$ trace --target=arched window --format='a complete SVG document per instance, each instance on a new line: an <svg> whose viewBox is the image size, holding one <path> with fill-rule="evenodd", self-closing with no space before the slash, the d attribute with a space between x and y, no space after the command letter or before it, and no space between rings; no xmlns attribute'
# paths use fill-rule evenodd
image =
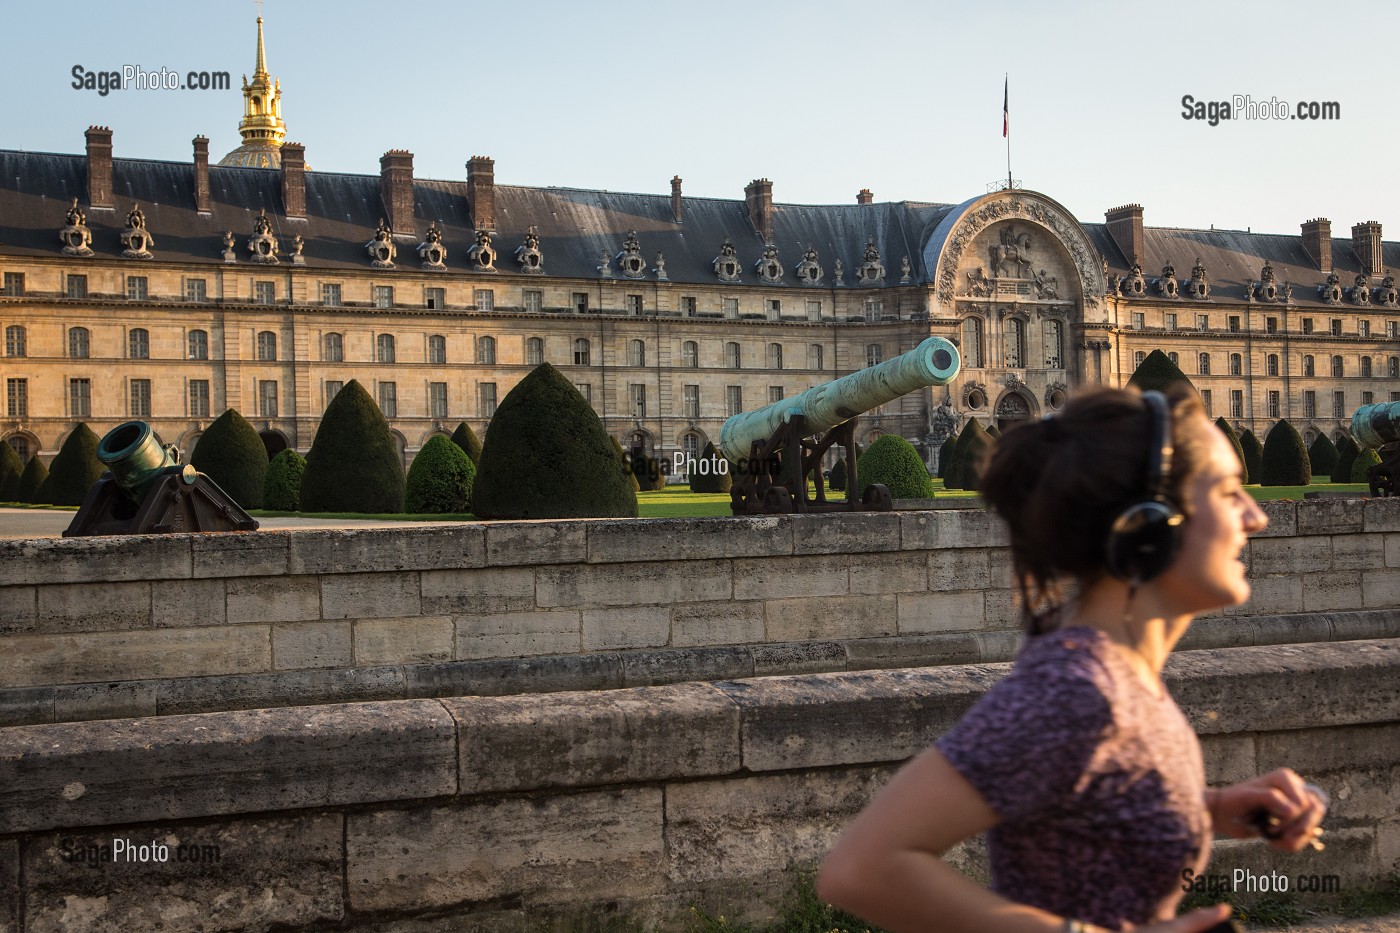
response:
<svg viewBox="0 0 1400 933"><path fill-rule="evenodd" d="M1362 356L1360 362L1360 371L1362 377L1371 377L1372 373L1372 362L1371 358L1367 356Z"/></svg>
<svg viewBox="0 0 1400 933"><path fill-rule="evenodd" d="M1268 354L1266 358L1266 372L1268 376L1279 376L1279 358L1277 354Z"/></svg>
<svg viewBox="0 0 1400 933"><path fill-rule="evenodd" d="M528 365L541 365L544 361L544 342L542 338L538 337L532 337L527 339L526 346L526 361Z"/></svg>
<svg viewBox="0 0 1400 933"><path fill-rule="evenodd" d="M1203 375L1210 375L1211 371L1211 358L1209 352L1202 352L1198 354L1198 374Z"/></svg>
<svg viewBox="0 0 1400 933"><path fill-rule="evenodd" d="M6 439L5 443L9 443L18 455L21 461L27 464L31 457L31 450L28 438L22 435L16 434Z"/></svg>
<svg viewBox="0 0 1400 933"><path fill-rule="evenodd" d="M1057 320L1046 320L1044 327L1044 339L1045 365L1047 369L1062 369L1064 356L1063 349L1063 323Z"/></svg>
<svg viewBox="0 0 1400 933"><path fill-rule="evenodd" d="M84 359L90 357L90 334L87 328L81 327L71 327L68 332L68 342L69 358Z"/></svg>
<svg viewBox="0 0 1400 933"><path fill-rule="evenodd" d="M782 345L778 343L770 343L767 348L767 368L779 370L783 368L783 358Z"/></svg>
<svg viewBox="0 0 1400 933"><path fill-rule="evenodd" d="M206 331L197 329L189 332L187 339L188 358L192 360L208 360L208 335Z"/></svg>
<svg viewBox="0 0 1400 933"><path fill-rule="evenodd" d="M376 360L380 363L396 363L396 346L395 337L390 334L379 334L376 338Z"/></svg>
<svg viewBox="0 0 1400 933"><path fill-rule="evenodd" d="M430 335L428 338L428 363L441 365L446 363L446 340L444 335Z"/></svg>
<svg viewBox="0 0 1400 933"><path fill-rule="evenodd" d="M27 339L25 327L18 325L11 325L6 328L5 335L6 357L23 357L27 355Z"/></svg>
<svg viewBox="0 0 1400 933"><path fill-rule="evenodd" d="M982 322L980 318L970 317L964 320L962 326L962 362L963 368L979 368L983 367L982 352Z"/></svg>
<svg viewBox="0 0 1400 933"><path fill-rule="evenodd" d="M628 347L628 366L641 367L646 365L645 358L645 345L643 341L639 340L630 340Z"/></svg>
<svg viewBox="0 0 1400 933"><path fill-rule="evenodd" d="M728 342L726 345L726 367L736 369L741 367L741 361L740 344L736 342Z"/></svg>
<svg viewBox="0 0 1400 933"><path fill-rule="evenodd" d="M822 345L817 344L809 345L808 352L808 369L819 370L824 369L824 353Z"/></svg>
<svg viewBox="0 0 1400 933"><path fill-rule="evenodd" d="M1335 379L1343 377L1343 358L1339 355L1334 355L1331 359L1331 365L1332 375Z"/></svg>
<svg viewBox="0 0 1400 933"><path fill-rule="evenodd" d="M1229 360L1229 365L1230 375L1242 375L1242 358L1241 354L1235 353L1230 355Z"/></svg>
<svg viewBox="0 0 1400 933"><path fill-rule="evenodd" d="M256 336L256 358L261 361L275 361L277 357L277 339L276 334L270 331L261 331Z"/></svg>
<svg viewBox="0 0 1400 933"><path fill-rule="evenodd" d="M1009 368L1022 368L1025 364L1025 323L1018 318L1011 318L1006 320L1005 341L1006 358L1005 365Z"/></svg>
<svg viewBox="0 0 1400 933"><path fill-rule="evenodd" d="M1134 353L1134 365L1135 369L1141 366L1145 359L1146 355L1144 351L1138 351Z"/></svg>
<svg viewBox="0 0 1400 933"><path fill-rule="evenodd" d="M1302 362L1303 364L1303 376L1307 377L1311 377L1315 376L1315 358L1311 355L1304 355Z"/></svg>
<svg viewBox="0 0 1400 933"><path fill-rule="evenodd" d="M574 364L579 365L586 366L590 365L590 344L589 340L583 338L579 338L574 341L573 350Z"/></svg>
<svg viewBox="0 0 1400 933"><path fill-rule="evenodd" d="M329 362L343 362L344 357L343 346L343 338L341 333L326 333L323 338L323 360Z"/></svg>
<svg viewBox="0 0 1400 933"><path fill-rule="evenodd" d="M682 366L686 368L698 368L698 344L694 341L685 341L682 345L681 352Z"/></svg>
<svg viewBox="0 0 1400 933"><path fill-rule="evenodd" d="M128 356L132 359L149 359L149 334L147 330L142 328L134 328L128 334Z"/></svg>
<svg viewBox="0 0 1400 933"><path fill-rule="evenodd" d="M687 463L691 460L698 460L701 449L699 435L693 432L687 432L682 439L682 447Z"/></svg>
<svg viewBox="0 0 1400 933"><path fill-rule="evenodd" d="M483 336L479 338L477 346L477 363L481 364L492 365L496 363L496 343L493 337L489 336Z"/></svg>
<svg viewBox="0 0 1400 933"><path fill-rule="evenodd" d="M881 344L875 343L865 345L866 366L868 367L877 365L883 361L883 354Z"/></svg>

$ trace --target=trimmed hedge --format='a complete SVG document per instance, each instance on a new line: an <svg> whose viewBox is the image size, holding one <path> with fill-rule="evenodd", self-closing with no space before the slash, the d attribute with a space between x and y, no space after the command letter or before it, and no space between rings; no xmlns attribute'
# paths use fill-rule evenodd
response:
<svg viewBox="0 0 1400 933"><path fill-rule="evenodd" d="M405 483L401 457L387 423L375 402L357 380L351 380L337 394L324 413L309 451L301 488L300 512L401 513L404 505Z"/></svg>
<svg viewBox="0 0 1400 933"><path fill-rule="evenodd" d="M464 420L457 427L452 435L451 439L471 460L474 466L479 466L482 449L482 444L470 426Z"/></svg>
<svg viewBox="0 0 1400 933"><path fill-rule="evenodd" d="M1262 473L1263 447L1251 430L1247 430L1239 437L1247 473L1247 483L1256 484L1261 483Z"/></svg>
<svg viewBox="0 0 1400 933"><path fill-rule="evenodd" d="M15 501L23 503L41 503L37 497L39 492L49 474L47 466L43 463L38 454L34 454L30 459L22 473L16 488Z"/></svg>
<svg viewBox="0 0 1400 933"><path fill-rule="evenodd" d="M7 441L0 441L0 502L17 501L16 497L20 479L24 472L25 466L18 453Z"/></svg>
<svg viewBox="0 0 1400 933"><path fill-rule="evenodd" d="M199 436L189 461L198 471L207 475L243 509L257 509L262 507L263 482L269 462L265 447L255 428L238 412L230 407Z"/></svg>
<svg viewBox="0 0 1400 933"><path fill-rule="evenodd" d="M949 476L945 476L945 488L953 489L976 490L979 470L985 452L993 441L976 418L969 418L960 433L954 452Z"/></svg>
<svg viewBox="0 0 1400 933"><path fill-rule="evenodd" d="M473 512L483 519L517 519L593 517L634 517L638 514L636 492L624 471L614 445L598 417L573 384L548 363L539 364L500 402L487 436L473 494Z"/></svg>
<svg viewBox="0 0 1400 933"><path fill-rule="evenodd" d="M91 487L100 479L107 469L97 458L96 451L100 440L85 423L79 423L69 434L49 468L49 475L38 495L38 501L59 505L81 505Z"/></svg>
<svg viewBox="0 0 1400 933"><path fill-rule="evenodd" d="M1369 482L1367 473L1370 467L1379 465L1382 461L1377 450L1370 448L1364 448L1354 459L1351 470L1351 483L1365 483Z"/></svg>
<svg viewBox="0 0 1400 933"><path fill-rule="evenodd" d="M1268 432L1262 456L1261 486L1303 486L1311 483L1312 473L1305 445L1301 436L1287 419L1281 419Z"/></svg>
<svg viewBox="0 0 1400 933"><path fill-rule="evenodd" d="M845 458L841 456L832 469L828 481L829 488L834 491L846 491L848 476L848 470Z"/></svg>
<svg viewBox="0 0 1400 933"><path fill-rule="evenodd" d="M464 450L452 439L442 435L434 435L424 444L415 457L408 472L406 485L405 508L410 513L463 513L469 510L476 473L476 467Z"/></svg>
<svg viewBox="0 0 1400 933"><path fill-rule="evenodd" d="M1239 436L1231 425L1221 416L1216 419L1215 426L1229 439L1244 472L1242 483L1247 484L1251 482L1248 472L1248 468Z"/></svg>
<svg viewBox="0 0 1400 933"><path fill-rule="evenodd" d="M1143 391L1155 390L1164 392L1173 385L1184 381L1188 386L1192 384L1182 371L1158 348L1148 354L1130 377L1128 385L1136 387Z"/></svg>
<svg viewBox="0 0 1400 933"><path fill-rule="evenodd" d="M1002 433L999 428L995 423L991 423L986 429L986 433L991 437L995 439L999 439Z"/></svg>
<svg viewBox="0 0 1400 933"><path fill-rule="evenodd" d="M694 470L690 474L689 487L692 492L715 493L729 493L732 487L732 478L726 467L725 473L719 473L717 467L725 461L718 454L712 442L707 442ZM704 475L698 472L699 462L709 462L708 472Z"/></svg>
<svg viewBox="0 0 1400 933"><path fill-rule="evenodd" d="M938 463L938 477L946 479L950 468L958 438L958 434L950 434L940 447Z"/></svg>
<svg viewBox="0 0 1400 933"><path fill-rule="evenodd" d="M1360 452L1360 447L1350 435L1345 435L1342 440L1337 446L1338 458L1331 477L1332 483L1349 483L1353 464Z"/></svg>
<svg viewBox="0 0 1400 933"><path fill-rule="evenodd" d="M1330 476L1337 463L1338 452L1336 447L1325 432L1320 432L1309 449L1308 453L1311 470L1314 476Z"/></svg>
<svg viewBox="0 0 1400 933"><path fill-rule="evenodd" d="M627 454L623 449L620 442L614 437L609 436L619 468L628 478L634 493L641 491L641 485L636 475L630 467Z"/></svg>
<svg viewBox="0 0 1400 933"><path fill-rule="evenodd" d="M264 477L263 496L263 507L268 510L289 511L298 511L300 506L300 493L307 460L291 447L281 451L272 458Z"/></svg>
<svg viewBox="0 0 1400 933"><path fill-rule="evenodd" d="M916 449L902 436L886 434L877 439L857 461L859 482L864 488L874 484L884 484L894 499L933 498L933 485L926 468Z"/></svg>

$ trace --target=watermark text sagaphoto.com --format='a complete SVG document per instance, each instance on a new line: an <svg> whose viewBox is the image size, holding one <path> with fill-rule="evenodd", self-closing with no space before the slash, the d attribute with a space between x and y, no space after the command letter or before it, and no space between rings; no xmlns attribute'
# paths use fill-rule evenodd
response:
<svg viewBox="0 0 1400 933"><path fill-rule="evenodd" d="M222 854L219 845L187 843L172 839L143 841L114 837L109 843L84 842L65 837L60 841L59 854L64 861L96 869L106 864L152 864L179 863L196 865L222 862Z"/></svg>
<svg viewBox="0 0 1400 933"><path fill-rule="evenodd" d="M1336 875L1300 874L1292 878L1285 874L1274 871L1255 873L1246 868L1237 868L1228 874L1203 873L1198 875L1190 868L1184 868L1181 874L1182 881L1181 890L1187 893L1223 894L1236 893L1316 893L1331 894L1341 892L1340 877Z"/></svg>
<svg viewBox="0 0 1400 933"><path fill-rule="evenodd" d="M228 72L199 71L193 70L183 73L163 66L157 70L145 70L139 65L124 65L118 70L89 70L79 63L71 68L71 87L78 90L92 90L104 97L115 90L227 90L231 88L231 78Z"/></svg>
<svg viewBox="0 0 1400 933"><path fill-rule="evenodd" d="M1341 119L1341 105L1335 101L1305 101L1289 102L1272 96L1267 100L1255 100L1248 95L1236 94L1228 100L1205 101L1188 94L1181 97L1182 119L1204 121L1213 127L1226 120L1266 121L1271 120L1333 121Z"/></svg>

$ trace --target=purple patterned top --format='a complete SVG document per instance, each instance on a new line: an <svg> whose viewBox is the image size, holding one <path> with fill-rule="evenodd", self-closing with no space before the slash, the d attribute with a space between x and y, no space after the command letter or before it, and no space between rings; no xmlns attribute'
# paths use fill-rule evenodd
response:
<svg viewBox="0 0 1400 933"><path fill-rule="evenodd" d="M1188 866L1201 874L1209 857L1210 819L1204 804L1204 771L1198 738L1170 695L1154 696L1103 632L1078 625L1029 638L1010 676L991 690L935 745L1002 818L988 834L993 890L1013 900L1111 929L1171 919L1182 896L1182 870Z"/></svg>

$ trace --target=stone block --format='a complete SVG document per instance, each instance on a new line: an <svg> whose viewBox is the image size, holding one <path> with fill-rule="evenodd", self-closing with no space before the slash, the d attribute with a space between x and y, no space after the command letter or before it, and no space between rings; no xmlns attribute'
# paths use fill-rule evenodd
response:
<svg viewBox="0 0 1400 933"><path fill-rule="evenodd" d="M679 648L645 651L628 651L621 654L625 684L630 687L672 684L688 681L717 681L754 676L753 654L748 647L709 647L705 648Z"/></svg>
<svg viewBox="0 0 1400 933"><path fill-rule="evenodd" d="M455 803L445 806L351 814L347 817L346 850L350 906L357 911L417 910L486 902L530 905L616 899L660 893L666 887L662 791L658 788L631 788L525 799L516 798Z"/></svg>
<svg viewBox="0 0 1400 933"><path fill-rule="evenodd" d="M761 559L738 559L733 562L734 600L758 600L794 597L837 596L849 593L849 572L850 558L840 555L821 556L785 557Z"/></svg>
<svg viewBox="0 0 1400 933"><path fill-rule="evenodd" d="M393 619L356 620L353 625L354 665L367 666L450 660L454 657L454 621L449 617L428 616Z"/></svg>
<svg viewBox="0 0 1400 933"><path fill-rule="evenodd" d="M996 664L1013 661L1021 649L1025 636L1019 628L1015 630L997 631L978 633L973 636L980 648L982 664L991 663Z"/></svg>
<svg viewBox="0 0 1400 933"><path fill-rule="evenodd" d="M790 642L870 637L895 634L897 627L897 596L847 596L770 600L765 605L765 630L769 642Z"/></svg>
<svg viewBox="0 0 1400 933"><path fill-rule="evenodd" d="M1261 773L1256 762L1255 736L1250 734L1236 735L1215 734L1201 737L1201 746L1207 784L1211 786L1224 786L1251 779Z"/></svg>
<svg viewBox="0 0 1400 933"><path fill-rule="evenodd" d="M227 624L260 623L315 620L321 618L321 587L319 578L312 576L287 576L283 577L238 578L227 580L226 610Z"/></svg>
<svg viewBox="0 0 1400 933"><path fill-rule="evenodd" d="M455 658L461 660L575 653L581 650L581 613L577 610L539 610L534 611L459 615L455 617Z"/></svg>
<svg viewBox="0 0 1400 933"><path fill-rule="evenodd" d="M321 576L321 618L328 619L392 618L419 615L422 610L419 574L415 571L402 572L334 574Z"/></svg>
<svg viewBox="0 0 1400 933"><path fill-rule="evenodd" d="M847 669L847 658L845 645L835 642L802 642L756 645L751 647L753 662L753 675L759 677L843 671Z"/></svg>
<svg viewBox="0 0 1400 933"><path fill-rule="evenodd" d="M985 627L985 599L982 591L936 592L920 594L898 594L898 630L900 634L971 631L979 630Z"/></svg>
<svg viewBox="0 0 1400 933"><path fill-rule="evenodd" d="M932 511L916 511L900 513L900 545L902 550L911 551L929 551L939 547L938 538L939 522Z"/></svg>
<svg viewBox="0 0 1400 933"><path fill-rule="evenodd" d="M446 662L405 666L406 694L411 697L446 697L472 695L493 696L578 690L609 690L624 687L621 658L617 653L575 654L509 659Z"/></svg>
<svg viewBox="0 0 1400 933"><path fill-rule="evenodd" d="M1338 771L1364 771L1379 768L1384 769L1396 765L1396 749L1400 747L1400 722L1382 722L1333 727L1261 732L1258 737L1258 767L1261 773L1284 767L1292 768L1306 777Z"/></svg>
<svg viewBox="0 0 1400 933"><path fill-rule="evenodd" d="M892 593L923 592L929 589L928 557L921 553L887 553L847 558L850 581L850 593L855 594L882 595ZM738 571L736 566L736 591L738 587Z"/></svg>
<svg viewBox="0 0 1400 933"><path fill-rule="evenodd" d="M37 587L37 631L52 634L98 631L121 631L150 628L152 623L151 596L152 583L142 581L106 582L100 585L62 584Z"/></svg>
<svg viewBox="0 0 1400 933"><path fill-rule="evenodd" d="M535 570L530 568L488 568L477 570L444 570L426 571L421 574L422 612L426 614L494 613L535 609Z"/></svg>
<svg viewBox="0 0 1400 933"><path fill-rule="evenodd" d="M191 536L193 574L194 578L222 578L240 576L275 576L288 574L291 532L254 531L219 534L201 534Z"/></svg>
<svg viewBox="0 0 1400 933"><path fill-rule="evenodd" d="M7 789L0 807L0 834L79 826L95 826L302 808L336 806L452 794L457 788L455 724L438 701L398 701L228 712L211 714L18 727L7 730L4 747L0 749L0 785Z"/></svg>
<svg viewBox="0 0 1400 933"><path fill-rule="evenodd" d="M855 512L794 515L787 518L792 527L794 554L843 554L882 551L895 551L900 549L900 527L901 517L900 513Z"/></svg>
<svg viewBox="0 0 1400 933"><path fill-rule="evenodd" d="M1366 499L1363 506L1363 529L1368 532L1400 532L1400 498L1392 497Z"/></svg>
<svg viewBox="0 0 1400 933"><path fill-rule="evenodd" d="M354 573L480 567L485 563L485 531L479 523L451 523L388 527L298 531L290 536L288 572L295 574L349 574Z"/></svg>
<svg viewBox="0 0 1400 933"><path fill-rule="evenodd" d="M1249 541L1248 550L1250 575L1317 572L1330 570L1332 566L1332 538L1328 534L1283 538L1260 538Z"/></svg>
<svg viewBox="0 0 1400 933"><path fill-rule="evenodd" d="M1177 650L1197 650L1253 646L1258 644L1259 634L1254 618L1245 616L1219 616L1210 618L1199 618L1193 622L1178 644Z"/></svg>
<svg viewBox="0 0 1400 933"><path fill-rule="evenodd" d="M1260 844L1257 839L1217 839L1213 845L1209 874L1232 876L1237 869L1249 873L1241 876L1240 902L1250 903L1270 895L1247 891L1245 880L1250 874L1256 878L1276 872L1290 880L1290 892L1301 901L1300 906L1309 907L1324 895L1300 891L1297 880L1303 876L1336 875L1343 892L1372 887L1372 875L1377 873L1374 831L1370 828L1360 829L1332 828L1323 837L1327 847L1321 852L1306 848L1296 853L1281 852ZM1329 933L1353 928L1351 923L1300 928L1311 933ZM1366 925L1358 924L1356 933L1366 933ZM1377 931L1386 930L1388 925L1371 928Z"/></svg>
<svg viewBox="0 0 1400 933"><path fill-rule="evenodd" d="M270 640L267 626L235 626L224 628L170 629L75 635L41 635L0 638L0 682L14 687L70 683L92 683L172 677L206 676L267 670L270 665Z"/></svg>
<svg viewBox="0 0 1400 933"><path fill-rule="evenodd" d="M406 697L404 672L397 666L338 670L311 670L158 681L157 707L161 715L183 714L310 705L402 699Z"/></svg>
<svg viewBox="0 0 1400 933"><path fill-rule="evenodd" d="M972 634L939 634L854 640L844 643L849 670L866 670L882 668L904 668L977 663L982 660L979 645Z"/></svg>
<svg viewBox="0 0 1400 933"><path fill-rule="evenodd" d="M591 563L616 563L640 561L665 561L752 557L766 558L793 554L793 521L785 516L744 516L746 517L684 518L644 521L629 520L591 522L587 524L587 560Z"/></svg>
<svg viewBox="0 0 1400 933"><path fill-rule="evenodd" d="M98 684L64 685L55 688L54 697L55 721L62 722L108 719L137 718L157 715L157 684L152 681L129 681Z"/></svg>
<svg viewBox="0 0 1400 933"><path fill-rule="evenodd" d="M999 587L1012 588L1016 587L1013 558L1009 547L989 548L987 553L988 565L988 575L990 584Z"/></svg>
<svg viewBox="0 0 1400 933"><path fill-rule="evenodd" d="M967 548L963 549L945 549L927 554L929 590L938 591L987 589L991 584L989 548Z"/></svg>
<svg viewBox="0 0 1400 933"><path fill-rule="evenodd" d="M677 563L634 563L618 565L576 565L540 568L536 572L536 604L541 608L602 608L616 606L631 607L640 604L672 605L677 603L727 600L733 597L731 565L728 559Z"/></svg>
<svg viewBox="0 0 1400 933"><path fill-rule="evenodd" d="M296 670L316 668L342 668L351 666L353 654L352 645L352 624L346 621L326 622L282 623L272 625L272 657L274 670Z"/></svg>
<svg viewBox="0 0 1400 933"><path fill-rule="evenodd" d="M227 623L226 604L226 584L224 579L199 579L184 581L169 581L153 584L151 608L152 624L158 628L181 628L208 625L223 625Z"/></svg>
<svg viewBox="0 0 1400 933"><path fill-rule="evenodd" d="M687 647L761 642L764 638L764 607L762 601L740 602L723 601L710 603L691 603L674 606L671 610L671 644L677 647Z"/></svg>
<svg viewBox="0 0 1400 933"><path fill-rule="evenodd" d="M252 818L192 824L169 823L98 833L69 830L36 838L27 844L24 862L26 930L35 933L103 933L114 930L156 930L179 933L213 930L303 929L337 924L343 917L343 817L337 813L288 817ZM117 839L124 845L164 845L168 861L126 862L125 852L111 859ZM95 865L88 858L109 859Z"/></svg>
<svg viewBox="0 0 1400 933"><path fill-rule="evenodd" d="M1286 537L1298 534L1298 515L1295 500L1271 500L1257 503L1269 521L1266 529L1251 537Z"/></svg>
<svg viewBox="0 0 1400 933"><path fill-rule="evenodd" d="M1301 575L1302 585L1302 609L1311 612L1341 611L1359 608L1362 604L1361 572L1353 570L1333 570L1320 573L1306 573Z"/></svg>
<svg viewBox="0 0 1400 933"><path fill-rule="evenodd" d="M0 689L0 727L54 722L55 687L50 686Z"/></svg>
<svg viewBox="0 0 1400 933"><path fill-rule="evenodd" d="M441 701L458 723L460 790L463 795L569 787L640 783L732 773L740 768L739 711L735 703L711 684L687 683L673 685L601 692L566 692L539 696L481 697Z"/></svg>
<svg viewBox="0 0 1400 933"><path fill-rule="evenodd" d="M1339 498L1302 499L1295 503L1297 514L1296 535L1324 535L1358 533L1363 531L1363 518L1364 500Z"/></svg>
<svg viewBox="0 0 1400 933"><path fill-rule="evenodd" d="M0 840L0 933L20 933L21 928L20 910L23 899L20 883L21 871L21 862L18 839Z"/></svg>
<svg viewBox="0 0 1400 933"><path fill-rule="evenodd" d="M985 624L988 629L1013 629L1019 631L1023 626L1021 605L1016 592L1010 589L989 589L984 591L985 613Z"/></svg>
<svg viewBox="0 0 1400 933"><path fill-rule="evenodd" d="M1332 568L1339 570L1379 569L1385 566L1385 545L1386 535L1379 533L1369 533L1356 535L1337 535L1332 538Z"/></svg>
<svg viewBox="0 0 1400 933"><path fill-rule="evenodd" d="M587 557L587 522L550 520L546 521L495 522L485 525L486 564L490 566L528 565L583 562Z"/></svg>
<svg viewBox="0 0 1400 933"><path fill-rule="evenodd" d="M1400 613L1385 610L1333 613L1326 615L1331 631L1331 640L1337 641L1400 637Z"/></svg>
<svg viewBox="0 0 1400 933"><path fill-rule="evenodd" d="M0 635L28 634L36 632L37 608L36 588L32 586L0 586Z"/></svg>
<svg viewBox="0 0 1400 933"><path fill-rule="evenodd" d="M1326 615L1311 613L1304 614L1260 617L1253 620L1257 645L1284 644L1297 644L1313 642L1324 642L1332 640L1332 630Z"/></svg>
<svg viewBox="0 0 1400 933"><path fill-rule="evenodd" d="M1384 552L1384 566L1388 568L1400 568L1400 534L1387 534L1385 537Z"/></svg>
<svg viewBox="0 0 1400 933"><path fill-rule="evenodd" d="M1362 571L1362 584L1363 606L1367 608L1387 608L1400 607L1400 570L1388 570Z"/></svg>
<svg viewBox="0 0 1400 933"><path fill-rule="evenodd" d="M141 580L187 579L191 577L191 535L107 536L61 538L0 539L0 587L23 585Z"/></svg>
<svg viewBox="0 0 1400 933"><path fill-rule="evenodd" d="M588 651L656 647L666 645L670 635L670 609L665 606L642 606L629 608L585 609L582 613L582 650Z"/></svg>
<svg viewBox="0 0 1400 933"><path fill-rule="evenodd" d="M1252 591L1249 601L1241 606L1227 607L1224 612L1228 615L1276 615L1302 612L1302 577L1297 573L1279 574L1255 574L1248 577Z"/></svg>
<svg viewBox="0 0 1400 933"><path fill-rule="evenodd" d="M984 508L969 507L955 510L946 510L930 513L933 518L935 541L934 548L941 549L1004 547L1009 545L1008 533L1004 522L993 512Z"/></svg>

